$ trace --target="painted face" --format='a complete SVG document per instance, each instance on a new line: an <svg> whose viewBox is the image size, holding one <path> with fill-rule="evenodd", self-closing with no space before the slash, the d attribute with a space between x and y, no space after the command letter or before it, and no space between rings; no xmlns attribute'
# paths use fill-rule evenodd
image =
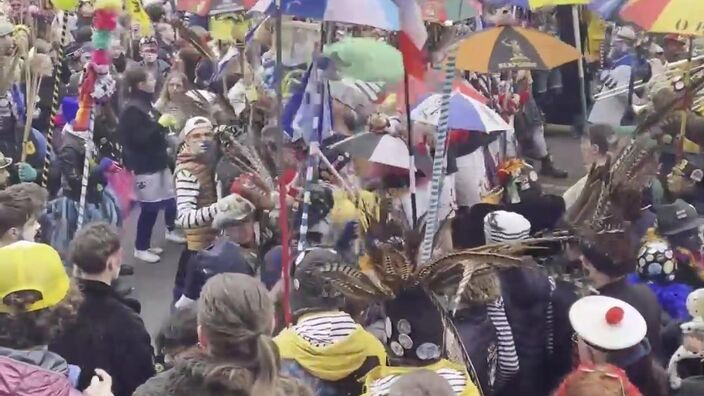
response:
<svg viewBox="0 0 704 396"><path fill-rule="evenodd" d="M201 155L209 153L214 149L214 135L212 130L208 128L196 128L187 135L186 139L186 143L193 154L197 155Z"/></svg>
<svg viewBox="0 0 704 396"><path fill-rule="evenodd" d="M145 63L150 64L152 64L156 62L158 56L156 51L148 50L149 51L142 50L141 55Z"/></svg>

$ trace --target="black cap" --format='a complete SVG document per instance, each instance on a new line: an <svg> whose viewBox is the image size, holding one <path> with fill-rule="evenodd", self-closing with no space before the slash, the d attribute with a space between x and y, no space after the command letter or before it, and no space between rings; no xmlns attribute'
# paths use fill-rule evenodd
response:
<svg viewBox="0 0 704 396"><path fill-rule="evenodd" d="M658 232L662 235L669 236L696 229L704 224L704 218L700 217L694 206L681 199L677 199L674 203L665 205L660 205L656 207L657 223Z"/></svg>

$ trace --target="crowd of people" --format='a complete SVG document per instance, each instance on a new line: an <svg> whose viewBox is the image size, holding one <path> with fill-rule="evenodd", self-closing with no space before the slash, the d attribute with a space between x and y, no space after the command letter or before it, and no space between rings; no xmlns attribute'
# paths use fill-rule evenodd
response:
<svg viewBox="0 0 704 396"><path fill-rule="evenodd" d="M565 179L571 176L555 164L545 137L545 114L560 101L567 68L483 74L447 70L446 85L484 106L509 128L501 131L466 130L429 123L408 114L425 96L442 90L438 69L454 65L453 48L474 29L523 24L558 36L557 9L520 10L499 0L483 1L483 15L460 21L427 20L423 81L379 82L344 76L344 70L365 59L341 59L323 48L354 37L403 45L403 35L363 26L238 11L211 18L180 2L91 0L42 2L5 0L0 18L0 395L154 396L158 395L445 396L637 396L698 395L704 385L703 156L704 120L691 100L702 86L696 67L683 80L672 78L673 63L692 58L695 41L643 32L636 26L619 24L603 40L600 62L584 62L599 89L579 137L586 175L560 196L543 191L540 178ZM144 323L141 303L124 280L150 264L173 267L173 286L159 331L151 335ZM154 229L165 229L166 249L182 249L177 262L163 262L165 249L152 244ZM448 98L436 110L463 118ZM128 217L136 217L136 231L125 225ZM514 40L514 57L525 54Z"/></svg>

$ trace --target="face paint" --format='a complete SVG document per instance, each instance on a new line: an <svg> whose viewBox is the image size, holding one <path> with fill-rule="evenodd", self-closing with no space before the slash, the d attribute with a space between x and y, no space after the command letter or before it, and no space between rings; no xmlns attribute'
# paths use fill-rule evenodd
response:
<svg viewBox="0 0 704 396"><path fill-rule="evenodd" d="M156 62L157 58L157 54L153 52L144 52L142 55L144 62L150 64Z"/></svg>

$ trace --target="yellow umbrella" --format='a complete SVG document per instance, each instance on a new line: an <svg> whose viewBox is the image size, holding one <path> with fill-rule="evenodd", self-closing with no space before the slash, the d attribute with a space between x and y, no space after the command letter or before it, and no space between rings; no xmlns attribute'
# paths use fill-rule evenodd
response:
<svg viewBox="0 0 704 396"><path fill-rule="evenodd" d="M704 0L631 0L621 11L620 15L624 20L632 22L644 29L650 32L663 33L674 33L684 35L695 35L704 36Z"/></svg>
<svg viewBox="0 0 704 396"><path fill-rule="evenodd" d="M591 0L529 0L529 5L531 9L535 9L547 6L570 5L579 5L588 4Z"/></svg>
<svg viewBox="0 0 704 396"><path fill-rule="evenodd" d="M457 54L457 68L482 73L490 73L508 70L548 70L580 58L580 53L573 47L548 34L536 30L510 26L501 26L483 30L475 33L460 43Z"/></svg>

